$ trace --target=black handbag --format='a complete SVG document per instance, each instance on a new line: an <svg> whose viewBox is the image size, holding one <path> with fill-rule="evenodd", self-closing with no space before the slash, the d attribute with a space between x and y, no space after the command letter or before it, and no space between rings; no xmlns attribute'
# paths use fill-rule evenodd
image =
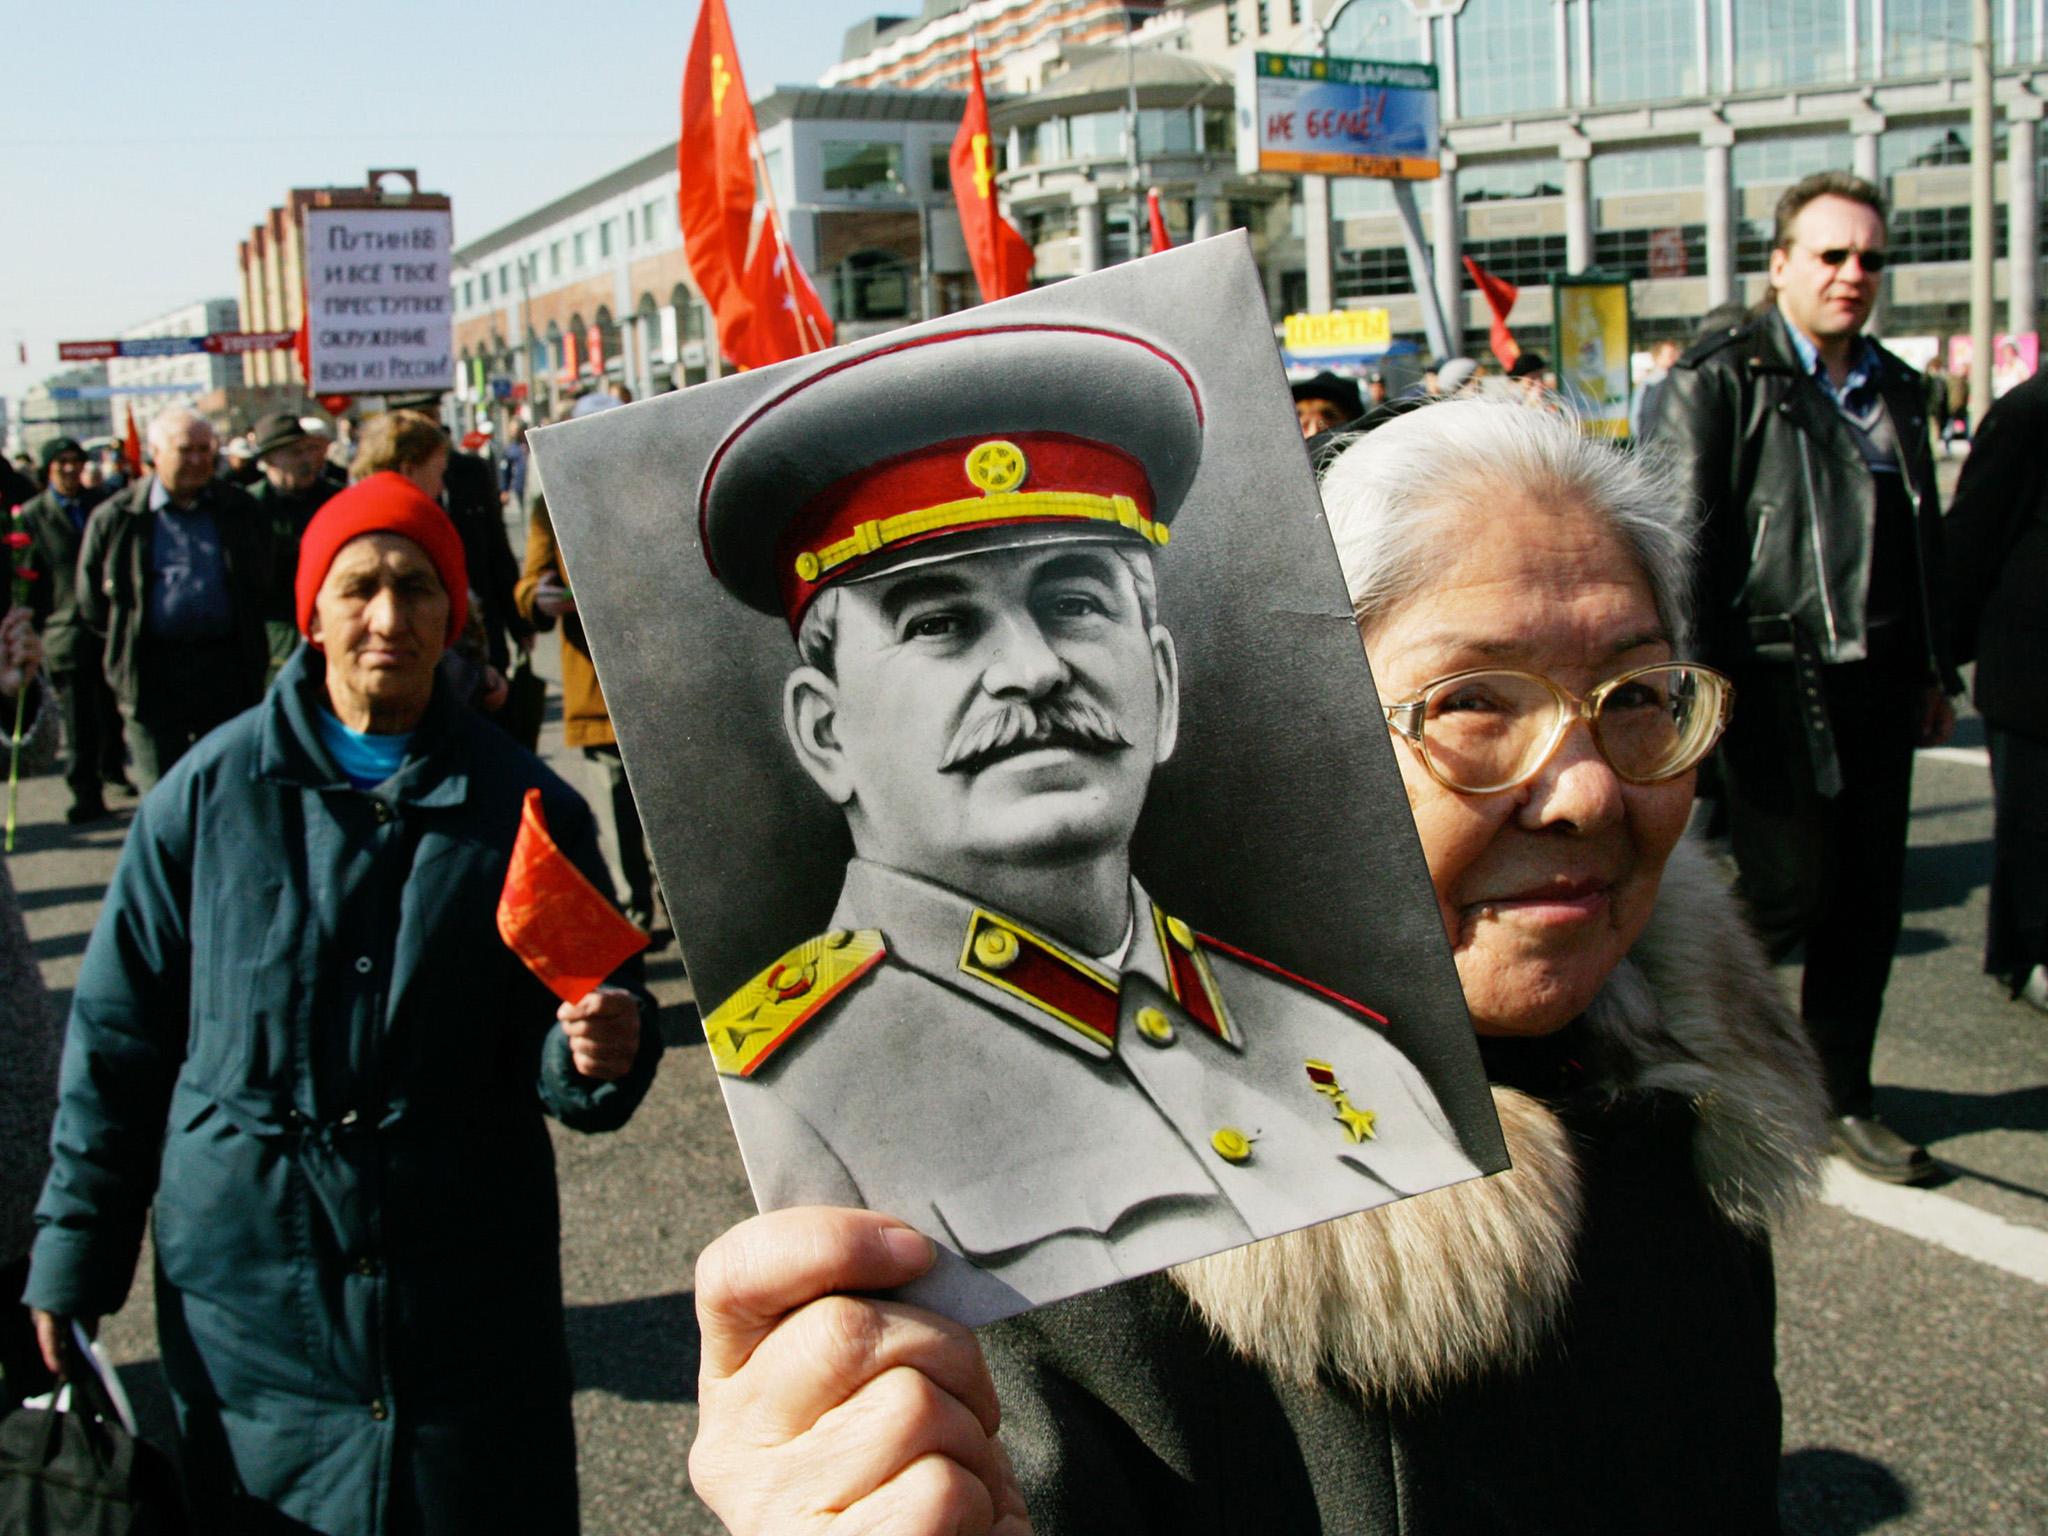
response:
<svg viewBox="0 0 2048 1536"><path fill-rule="evenodd" d="M66 1409L17 1407L0 1419L0 1532L7 1536L188 1536L177 1470L166 1452L128 1432L92 1357L71 1346L66 1363L71 1405Z"/></svg>
<svg viewBox="0 0 2048 1536"><path fill-rule="evenodd" d="M506 700L494 718L504 730L529 751L537 751L546 709L546 682L534 667L530 654L522 653L515 662L509 677Z"/></svg>

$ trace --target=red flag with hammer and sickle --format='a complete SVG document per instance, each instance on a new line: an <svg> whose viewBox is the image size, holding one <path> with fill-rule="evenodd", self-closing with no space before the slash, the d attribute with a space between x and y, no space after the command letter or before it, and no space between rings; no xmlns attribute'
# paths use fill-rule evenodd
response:
<svg viewBox="0 0 2048 1536"><path fill-rule="evenodd" d="M547 827L538 789L528 789L497 913L499 936L541 981L564 1002L576 1003L650 942L649 936L625 918L554 842Z"/></svg>
<svg viewBox="0 0 2048 1536"><path fill-rule="evenodd" d="M950 175L970 261L984 302L991 302L1026 290L1035 256L1030 245L1002 215L995 200L996 167L984 85L977 52L970 51L972 81L967 107L949 155Z"/></svg>

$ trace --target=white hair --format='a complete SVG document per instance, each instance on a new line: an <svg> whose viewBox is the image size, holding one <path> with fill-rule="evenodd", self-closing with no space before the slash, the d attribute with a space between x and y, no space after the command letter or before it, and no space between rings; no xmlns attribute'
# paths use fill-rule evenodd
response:
<svg viewBox="0 0 2048 1536"><path fill-rule="evenodd" d="M195 423L210 436L217 436L213 425L206 417L186 407L168 408L156 415L150 422L147 435L152 461L160 454L168 451L168 443L173 431Z"/></svg>
<svg viewBox="0 0 2048 1536"><path fill-rule="evenodd" d="M1674 648L1683 653L1689 633L1694 527L1693 509L1673 476L1653 458L1630 454L1586 436L1571 416L1489 398L1438 402L1402 415L1353 442L1331 461L1322 478L1322 498L1358 623L1365 630L1429 584L1445 553L1446 520L1460 513L1483 510L1505 493L1524 493L1547 505L1584 508L1603 516L1635 558L1647 581L1659 616Z"/></svg>
<svg viewBox="0 0 2048 1536"><path fill-rule="evenodd" d="M835 587L820 593L807 608L796 637L797 649L804 663L830 676L834 675L833 660L839 602L843 589ZM1150 552L1111 544L1110 549L1130 572L1138 601L1142 625L1148 632L1157 622L1157 580Z"/></svg>

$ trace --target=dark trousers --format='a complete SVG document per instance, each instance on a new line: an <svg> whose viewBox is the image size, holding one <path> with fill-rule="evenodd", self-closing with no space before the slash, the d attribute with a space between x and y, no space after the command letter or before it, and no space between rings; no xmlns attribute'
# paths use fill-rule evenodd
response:
<svg viewBox="0 0 2048 1536"><path fill-rule="evenodd" d="M1828 798L1816 791L1792 667L1757 666L1737 675L1738 704L1721 752L1729 840L1740 872L1739 891L1767 948L1778 959L1805 943L1801 1012L1825 1068L1835 1114L1869 1114L1872 1100L1871 1056L1899 931L1913 759L1926 685L1909 667L1865 661L1823 667L1822 685L1843 781L1842 793Z"/></svg>
<svg viewBox="0 0 2048 1536"><path fill-rule="evenodd" d="M2048 741L1993 726L1988 731L1994 798L1994 860L1991 886L1985 970L2010 981L2016 992L2033 968L2048 962Z"/></svg>
<svg viewBox="0 0 2048 1536"><path fill-rule="evenodd" d="M598 819L601 847L617 886L625 915L639 927L651 931L655 923L653 877L643 828L628 785L619 749L609 744L583 748L583 755L590 767L589 798Z"/></svg>
<svg viewBox="0 0 2048 1536"><path fill-rule="evenodd" d="M102 785L121 782L126 776L121 717L112 693L105 681L98 657L94 654L85 664L50 675L63 704L69 759L65 777L76 805L96 805L102 801Z"/></svg>
<svg viewBox="0 0 2048 1536"><path fill-rule="evenodd" d="M145 793L203 736L261 700L262 678L250 676L241 649L233 641L171 642L144 638L136 705L125 720L125 734L138 786Z"/></svg>

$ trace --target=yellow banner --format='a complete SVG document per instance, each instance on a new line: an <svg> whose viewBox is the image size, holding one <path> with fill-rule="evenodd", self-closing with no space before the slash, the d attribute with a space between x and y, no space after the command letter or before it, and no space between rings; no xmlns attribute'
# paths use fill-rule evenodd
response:
<svg viewBox="0 0 2048 1536"><path fill-rule="evenodd" d="M1291 354L1384 350L1392 343L1390 311L1382 307L1317 313L1294 313L1283 318L1284 347Z"/></svg>
<svg viewBox="0 0 2048 1536"><path fill-rule="evenodd" d="M1625 282L1559 283L1555 290L1555 342L1561 391L1580 411L1584 428L1591 435L1619 440L1628 436L1631 393L1629 292Z"/></svg>

